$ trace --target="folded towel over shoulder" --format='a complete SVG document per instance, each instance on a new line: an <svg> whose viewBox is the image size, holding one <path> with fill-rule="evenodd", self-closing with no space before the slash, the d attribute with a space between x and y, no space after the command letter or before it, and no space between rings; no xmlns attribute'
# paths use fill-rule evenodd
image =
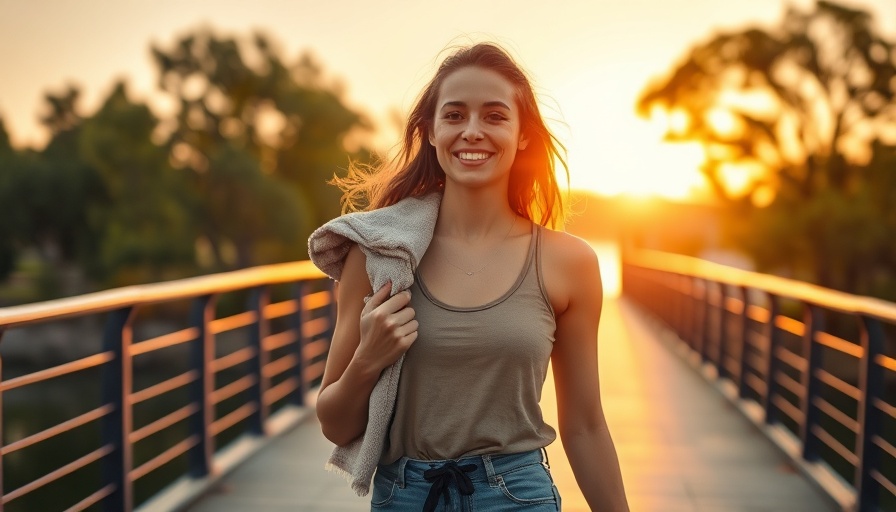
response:
<svg viewBox="0 0 896 512"><path fill-rule="evenodd" d="M414 272L430 243L438 214L441 194L435 193L419 198L406 198L391 206L366 212L355 212L336 218L314 231L309 239L309 256L314 264L333 279L339 280L345 259L352 245L357 243L366 257L366 269L373 291L378 290L388 282L392 282L391 295L406 289L413 283ZM397 394L399 376L404 355L397 362L383 371L370 396L368 423L363 435L348 445L335 448L327 463L327 468L342 474L349 480L352 488L361 497L369 492L371 480L383 450Z"/></svg>

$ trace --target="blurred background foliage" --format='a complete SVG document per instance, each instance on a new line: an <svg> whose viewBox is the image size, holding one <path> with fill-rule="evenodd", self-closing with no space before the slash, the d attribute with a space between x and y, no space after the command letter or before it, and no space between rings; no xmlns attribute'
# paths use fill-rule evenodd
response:
<svg viewBox="0 0 896 512"><path fill-rule="evenodd" d="M729 243L749 256L761 271L776 273L854 293L896 300L896 65L896 45L875 31L873 18L867 12L820 0L811 10L789 9L776 26L765 29L751 27L718 34L692 48L669 73L648 85L640 95L638 109L643 116L665 115L668 140L699 142L705 148L706 160L702 170L719 200L723 233Z"/></svg>
<svg viewBox="0 0 896 512"><path fill-rule="evenodd" d="M192 31L167 47L151 47L160 89L177 107L171 119L158 119L146 105L130 99L125 82L116 83L98 110L86 116L79 108L79 89L71 86L61 93L46 93L43 123L52 136L43 150L14 149L0 120L0 204L15 204L0 217L0 282L4 282L0 304L21 303L87 292L101 288L157 281L307 257L306 239L314 227L339 214L339 191L326 183L352 160L369 163L373 153L351 140L371 128L370 122L343 102L338 84L325 82L323 66L307 53L288 63L267 36L258 33L248 41L222 36L203 28Z"/></svg>
<svg viewBox="0 0 896 512"><path fill-rule="evenodd" d="M305 241L313 228L339 214L339 191L326 183L352 161L371 162L376 156L361 143L373 128L369 120L343 102L340 85L327 79L322 64L308 52L289 62L268 35L234 38L201 27L164 46L151 46L160 91L175 108L164 118L130 97L125 83L117 83L98 110L88 115L79 109L79 90L74 87L45 95L43 124L53 136L43 150L13 148L0 119L0 204L14 204L0 219L0 305L34 301L122 285L157 281L307 257ZM873 17L864 11L821 0L808 9L789 8L776 25L717 32L688 50L672 68L646 85L635 107L642 116L663 118L669 142L697 142L705 149L703 172L716 199L712 206L693 204L644 207L604 198L568 224L577 234L615 235L634 245L701 256L719 248L743 255L758 269L854 293L896 300L896 44L876 31Z"/></svg>

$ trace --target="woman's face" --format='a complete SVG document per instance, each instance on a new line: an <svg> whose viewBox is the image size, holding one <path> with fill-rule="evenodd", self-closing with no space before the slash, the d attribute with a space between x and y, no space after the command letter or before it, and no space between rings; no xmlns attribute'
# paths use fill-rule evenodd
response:
<svg viewBox="0 0 896 512"><path fill-rule="evenodd" d="M466 67L457 70L446 77L442 83L436 105L435 117L429 141L435 148L438 160L446 175L446 180L469 186L482 186L499 183L506 185L516 152L525 148L528 142L520 131L521 122L514 85L496 72L478 67Z"/></svg>

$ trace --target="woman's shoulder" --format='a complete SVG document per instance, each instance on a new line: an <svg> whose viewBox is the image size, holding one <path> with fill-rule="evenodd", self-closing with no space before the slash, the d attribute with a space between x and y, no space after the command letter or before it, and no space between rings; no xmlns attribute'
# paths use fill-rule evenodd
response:
<svg viewBox="0 0 896 512"><path fill-rule="evenodd" d="M597 259L593 247L585 240L566 232L543 227L543 255L549 262L557 264L576 264L576 266L591 263L597 266Z"/></svg>

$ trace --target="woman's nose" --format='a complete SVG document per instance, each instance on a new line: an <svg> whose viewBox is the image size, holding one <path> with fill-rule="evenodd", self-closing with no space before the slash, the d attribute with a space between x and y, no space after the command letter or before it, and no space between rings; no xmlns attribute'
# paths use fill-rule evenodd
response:
<svg viewBox="0 0 896 512"><path fill-rule="evenodd" d="M476 120L472 119L465 125L462 136L464 140L469 141L476 141L484 139L480 124Z"/></svg>

